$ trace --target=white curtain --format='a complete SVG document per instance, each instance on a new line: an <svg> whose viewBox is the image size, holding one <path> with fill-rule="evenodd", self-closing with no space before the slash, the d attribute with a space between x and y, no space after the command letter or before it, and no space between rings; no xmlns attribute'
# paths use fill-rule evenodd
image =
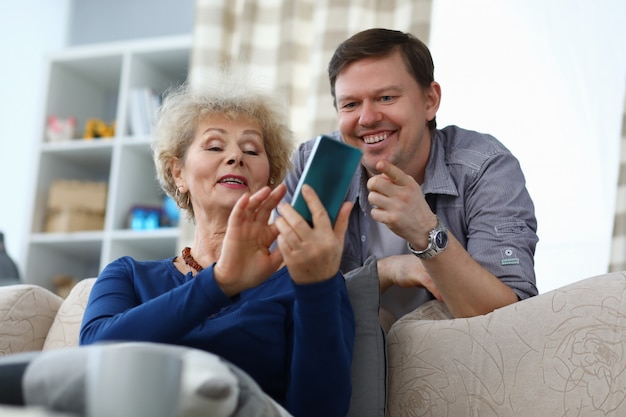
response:
<svg viewBox="0 0 626 417"><path fill-rule="evenodd" d="M626 96L625 96L623 120L622 122L621 143L620 164L617 188L616 201L616 207L614 221L611 255L609 269L610 272L626 270Z"/></svg>
<svg viewBox="0 0 626 417"><path fill-rule="evenodd" d="M304 141L318 134L334 130L336 125L335 111L332 104L327 74L327 65L333 51L339 43L358 31L372 27L383 27L412 32L427 44L430 27L432 0L209 0L197 0L192 57L191 82L198 83L213 73L223 63L232 62L243 63L253 73L265 79L269 86L285 97L289 104L291 125L297 141Z"/></svg>

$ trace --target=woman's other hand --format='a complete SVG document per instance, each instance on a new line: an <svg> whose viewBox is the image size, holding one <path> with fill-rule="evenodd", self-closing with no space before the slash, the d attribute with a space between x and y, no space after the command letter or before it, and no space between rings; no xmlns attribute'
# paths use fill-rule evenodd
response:
<svg viewBox="0 0 626 417"><path fill-rule="evenodd" d="M285 186L281 184L272 190L268 187L264 187L252 195L245 194L236 203L229 217L228 225L222 246L221 254L214 268L214 274L216 280L226 295L231 296L258 285L279 268L282 262L280 250L270 251L270 247L278 235L278 230L273 224L269 224L270 215L285 194L286 190Z"/></svg>

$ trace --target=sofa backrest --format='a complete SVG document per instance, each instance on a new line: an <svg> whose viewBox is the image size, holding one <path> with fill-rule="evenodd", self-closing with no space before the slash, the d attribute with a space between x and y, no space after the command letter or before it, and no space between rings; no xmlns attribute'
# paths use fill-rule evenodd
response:
<svg viewBox="0 0 626 417"><path fill-rule="evenodd" d="M423 306L401 318L392 327L387 337L389 390L388 416L415 415L437 417L477 415L486 416L588 416L619 417L626 416L626 282L625 271L591 277L501 308L482 316L446 320L438 300Z"/></svg>
<svg viewBox="0 0 626 417"><path fill-rule="evenodd" d="M90 292L96 278L87 278L78 282L72 289L68 296L60 306L41 349L46 350L65 348L78 346L78 340L81 323Z"/></svg>

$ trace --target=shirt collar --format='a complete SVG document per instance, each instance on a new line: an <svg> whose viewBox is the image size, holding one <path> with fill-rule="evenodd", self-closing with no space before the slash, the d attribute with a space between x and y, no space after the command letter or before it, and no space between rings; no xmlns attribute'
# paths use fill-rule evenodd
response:
<svg viewBox="0 0 626 417"><path fill-rule="evenodd" d="M422 189L424 194L443 194L458 197L459 193L456 185L449 170L446 158L446 150L444 144L445 139L439 130L435 130L433 134L431 143L430 156L426 167L424 183Z"/></svg>

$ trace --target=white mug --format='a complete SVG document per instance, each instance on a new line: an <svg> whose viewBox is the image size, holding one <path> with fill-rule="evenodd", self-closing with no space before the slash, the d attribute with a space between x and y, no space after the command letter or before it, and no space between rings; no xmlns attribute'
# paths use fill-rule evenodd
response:
<svg viewBox="0 0 626 417"><path fill-rule="evenodd" d="M98 349L94 349L89 356L87 382L86 380L87 398L87 417L175 417L178 411L182 362L180 355L153 347L145 343L120 343L103 345Z"/></svg>

